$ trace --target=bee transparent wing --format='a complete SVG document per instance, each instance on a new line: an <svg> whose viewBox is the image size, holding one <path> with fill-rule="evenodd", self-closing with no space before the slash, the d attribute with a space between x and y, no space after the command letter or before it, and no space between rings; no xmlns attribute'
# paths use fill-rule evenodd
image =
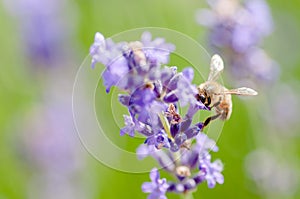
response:
<svg viewBox="0 0 300 199"><path fill-rule="evenodd" d="M208 81L214 81L218 78L219 74L223 71L224 67L224 64L222 58L217 54L216 54L211 58L210 67L210 71L208 79Z"/></svg>
<svg viewBox="0 0 300 199"><path fill-rule="evenodd" d="M223 91L222 94L231 94L238 95L251 96L259 94L254 90L250 88L244 87L242 87L240 88L228 90Z"/></svg>

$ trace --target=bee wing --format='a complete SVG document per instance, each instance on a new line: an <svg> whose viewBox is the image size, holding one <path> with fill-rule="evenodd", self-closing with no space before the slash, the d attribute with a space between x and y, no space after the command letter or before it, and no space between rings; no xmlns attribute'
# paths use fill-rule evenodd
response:
<svg viewBox="0 0 300 199"><path fill-rule="evenodd" d="M240 88L228 90L223 91L222 94L231 94L238 95L251 96L259 94L254 90L250 88L244 87L242 87Z"/></svg>
<svg viewBox="0 0 300 199"><path fill-rule="evenodd" d="M211 58L210 67L210 71L208 79L208 81L215 81L218 77L220 73L221 72L222 72L224 68L224 64L222 58L217 54L216 54Z"/></svg>

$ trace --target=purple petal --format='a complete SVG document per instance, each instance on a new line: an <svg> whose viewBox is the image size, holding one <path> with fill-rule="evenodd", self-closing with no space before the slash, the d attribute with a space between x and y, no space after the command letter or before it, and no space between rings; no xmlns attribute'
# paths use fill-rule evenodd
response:
<svg viewBox="0 0 300 199"><path fill-rule="evenodd" d="M184 77L190 82L192 82L192 81L194 77L194 72L193 68L189 67L184 69L183 70L182 72Z"/></svg>
<svg viewBox="0 0 300 199"><path fill-rule="evenodd" d="M190 128L185 131L184 134L186 135L187 139L190 139L196 137L199 133L201 129L196 126L194 126Z"/></svg>
<svg viewBox="0 0 300 199"><path fill-rule="evenodd" d="M155 188L155 184L152 182L144 182L142 185L142 191L145 193L151 193Z"/></svg>
<svg viewBox="0 0 300 199"><path fill-rule="evenodd" d="M219 184L223 184L224 182L224 176L220 173L217 172L213 174L215 178L217 183Z"/></svg>
<svg viewBox="0 0 300 199"><path fill-rule="evenodd" d="M119 94L118 97L119 102L123 105L125 106L129 106L130 96L129 95Z"/></svg>
<svg viewBox="0 0 300 199"><path fill-rule="evenodd" d="M178 101L178 97L176 96L176 92L168 92L170 93L166 94L163 100L168 103L173 103Z"/></svg>
<svg viewBox="0 0 300 199"><path fill-rule="evenodd" d="M177 72L177 67L175 66L171 67L166 67L161 70L161 79L162 85L167 87L167 86L172 78L174 77Z"/></svg>
<svg viewBox="0 0 300 199"><path fill-rule="evenodd" d="M273 23L271 14L269 8L267 4L264 0L250 0L252 1L247 0L245 6L251 13L252 20L256 23L256 31L259 31L261 34L266 35L270 34L273 30Z"/></svg>
<svg viewBox="0 0 300 199"><path fill-rule="evenodd" d="M177 74L171 78L171 79L168 85L167 84L167 89L171 90L171 91L176 89L177 87L178 82L181 78L182 80L182 74L180 73L178 74Z"/></svg>
<svg viewBox="0 0 300 199"><path fill-rule="evenodd" d="M216 181L214 179L210 178L209 178L205 180L207 180L208 189L209 188L214 188L216 184Z"/></svg>
<svg viewBox="0 0 300 199"><path fill-rule="evenodd" d="M173 138L178 134L181 126L180 124L171 124L170 127L170 131Z"/></svg>
<svg viewBox="0 0 300 199"><path fill-rule="evenodd" d="M150 173L150 178L152 182L157 182L159 180L160 176L159 172L158 172L157 168L153 168Z"/></svg>

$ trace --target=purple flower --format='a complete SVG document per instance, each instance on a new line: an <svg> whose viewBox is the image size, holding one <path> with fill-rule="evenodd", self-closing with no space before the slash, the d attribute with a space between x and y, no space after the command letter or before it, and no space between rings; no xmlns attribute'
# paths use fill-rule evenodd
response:
<svg viewBox="0 0 300 199"><path fill-rule="evenodd" d="M186 117L189 118L193 118L194 115L200 110L210 110L210 108L205 106L202 102L198 101L198 102L194 104L190 104L190 105L187 112Z"/></svg>
<svg viewBox="0 0 300 199"><path fill-rule="evenodd" d="M161 151L159 150L153 145L149 145L141 144L137 149L136 151L138 159L142 160L142 159L146 158L146 157L151 155L158 151Z"/></svg>
<svg viewBox="0 0 300 199"><path fill-rule="evenodd" d="M152 170L150 176L152 182L147 182L143 184L142 188L144 192L150 193L149 198L166 198L165 194L167 191L179 193L183 193L195 189L197 185L207 179L211 185L213 182L210 178L218 182L222 182L213 169L217 170L215 163L207 164L211 161L204 161L204 154L209 154L209 150L218 151L214 141L210 140L206 135L200 132L204 128L202 122L192 124L193 116L201 109L209 110L197 97L198 92L196 86L192 84L194 76L194 70L190 67L184 68L182 72L177 72L177 66L168 67L161 64L168 64L170 52L176 48L171 44L167 44L163 38L157 38L152 41L150 33L145 32L142 36L141 41L114 43L111 39L106 39L99 33L96 34L94 43L89 50L92 57L92 67L95 63L100 62L106 66L103 74L104 84L108 93L112 85L126 92L127 93L118 95L119 102L128 109L129 115L124 115L125 125L120 131L121 136L127 134L132 137L138 132L146 137L145 142L138 147L137 152L138 159L142 159L148 156L153 157L161 166L165 170L178 177L179 183L173 182L169 185L165 179L160 179L157 169ZM197 169L201 160L201 169L196 171L196 175L191 176L192 172L191 169ZM181 107L189 105L188 112L180 113ZM192 139L196 137L197 141L196 144L192 144ZM211 168L210 173L205 171Z"/></svg>
<svg viewBox="0 0 300 199"><path fill-rule="evenodd" d="M100 62L101 63L105 65L107 67L103 74L103 78L105 87L106 87L106 91L109 92L111 87L112 86L117 84L124 76L128 74L129 70L128 64L126 59L123 56L123 52L122 50L125 43L119 43L115 44L112 40L108 39L105 39L103 35L101 33L97 32L95 35L94 42L90 48L90 54L92 57L92 67L94 67L96 63Z"/></svg>
<svg viewBox="0 0 300 199"><path fill-rule="evenodd" d="M297 136L299 132L295 131L286 130L288 129L292 129L299 125L299 120L297 116L300 110L300 99L299 92L297 92L298 88L293 86L300 84L297 81L295 85L291 84L279 84L275 85L271 91L267 99L268 99L270 108L265 106L261 111L264 113L262 115L271 127L276 129L276 131L283 136ZM285 99L284 103L277 97L279 93L286 98Z"/></svg>
<svg viewBox="0 0 300 199"><path fill-rule="evenodd" d="M166 133L163 130L154 135L149 137L145 140L145 144L150 145L154 145L157 149L161 149L162 147L169 148L170 148L170 145L169 140Z"/></svg>
<svg viewBox="0 0 300 199"><path fill-rule="evenodd" d="M187 139L191 139L197 136L198 134L201 130L196 124L195 126L193 126L184 131L183 134L185 134Z"/></svg>
<svg viewBox="0 0 300 199"><path fill-rule="evenodd" d="M189 104L196 107L193 114L206 107L196 98L197 90L192 83L194 72L192 68L185 68L181 73L177 73L177 67L161 67L160 63L166 63L166 58L174 48L170 44L166 44L164 40L160 39L151 40L147 32L142 37L142 42L137 41L128 43L126 42L115 43L109 39L105 39L100 33L96 33L94 42L90 49L90 53L92 57L92 67L95 63L100 62L107 66L103 74L104 84L108 93L112 85L128 91L128 95L120 95L119 100L123 105L127 107L131 116L124 116L125 122L125 127L120 130L121 135L127 134L133 137L136 130L148 137L145 143L149 145L154 145L158 148L165 147L169 149L171 145L173 151L178 150L181 145L188 139L194 138L201 129L197 129L189 128L190 124L185 123L183 130L181 127L181 120L180 116L169 121L162 121L161 117L165 114L170 103L180 102L180 107ZM149 53L158 57L155 62L153 57L148 57ZM162 48L168 52L161 52ZM165 133L170 131L171 136ZM190 120L191 116L185 120ZM158 53L162 53L161 57ZM180 130L182 133L178 134ZM171 137L175 140L170 139Z"/></svg>
<svg viewBox="0 0 300 199"><path fill-rule="evenodd" d="M118 84L118 88L135 90L135 89L143 84L148 75L152 76L160 65L168 62L170 53L175 49L174 45L166 43L163 39L159 38L152 41L150 33L144 33L142 36L142 42L137 41L128 43L126 42L115 43L110 39L105 39L101 33L96 33L94 41L90 49L90 54L92 57L92 68L98 61L107 67L103 74L104 84L108 93L110 91L110 87ZM149 70L153 73L148 74ZM153 77L147 77L151 79Z"/></svg>
<svg viewBox="0 0 300 199"><path fill-rule="evenodd" d="M191 82L193 78L193 71L191 68L188 68L184 69L183 73L179 73L173 76L173 77L169 82L166 88L169 90L169 91L164 98L165 102L173 103L179 101L181 104L181 106L185 106L189 104L201 107L202 103L198 101L195 97L198 92L196 86L192 84L191 83Z"/></svg>
<svg viewBox="0 0 300 199"><path fill-rule="evenodd" d="M275 194L283 198L286 196L291 197L293 193L296 193L299 187L300 182L299 177L298 169L294 166L292 162L289 162L288 158L279 157L273 152L266 150L268 149L261 148L260 149L253 151L246 157L245 167L248 175L256 184L259 189L260 190L268 194Z"/></svg>
<svg viewBox="0 0 300 199"><path fill-rule="evenodd" d="M94 65L98 62L100 62L102 57L101 54L102 53L103 53L106 47L106 44L104 36L100 33L98 31L95 35L94 40L94 42L90 48L90 54L92 57L92 66L94 69ZM103 60L102 62L106 63L107 62Z"/></svg>
<svg viewBox="0 0 300 199"><path fill-rule="evenodd" d="M256 76L257 79L262 81L269 82L276 80L279 75L279 68L277 63L269 57L267 53L262 49L258 48L254 48L249 51L249 52L245 58L245 62L249 67L249 71Z"/></svg>
<svg viewBox="0 0 300 199"><path fill-rule="evenodd" d="M165 178L161 179L160 180L160 175L157 169L155 168L153 168L150 173L150 176L151 182L147 182L143 183L142 187L142 191L145 193L150 193L147 198L150 199L164 199L168 198L165 195L167 190L169 186Z"/></svg>
<svg viewBox="0 0 300 199"><path fill-rule="evenodd" d="M169 54L175 50L175 46L174 45L169 43L165 43L165 39L163 38L157 38L152 41L151 42L152 36L150 32L144 32L141 37L141 42L143 43L144 47L144 51L146 56L151 64L156 65L159 63L163 64L167 64L169 61Z"/></svg>
<svg viewBox="0 0 300 199"><path fill-rule="evenodd" d="M120 135L122 136L126 134L127 134L132 137L134 137L135 128L135 124L133 120L132 121L132 117L127 115L123 115L125 123L125 127L123 127L120 131Z"/></svg>
<svg viewBox="0 0 300 199"><path fill-rule="evenodd" d="M130 97L129 102L129 108L131 113L135 115L136 114L138 114L144 111L144 109L152 103L156 97L154 92L153 91L153 90L141 87L133 92Z"/></svg>
<svg viewBox="0 0 300 199"><path fill-rule="evenodd" d="M177 73L177 68L176 66L172 66L170 67L165 67L161 69L159 73L160 77L159 78L163 86L167 88L168 89L169 89L168 85L171 80Z"/></svg>
<svg viewBox="0 0 300 199"><path fill-rule="evenodd" d="M138 159L142 160L148 156L152 156L153 158L157 160L157 161L161 166L161 167L170 172L173 172L175 168L175 160L171 154L165 152L165 151L157 149L154 145L149 145L141 144L137 149L136 151Z"/></svg>
<svg viewBox="0 0 300 199"><path fill-rule="evenodd" d="M196 143L190 150L186 151L186 150L182 152L181 161L182 164L192 168L196 167L198 164L199 159L204 155L202 154L207 154L211 151L216 152L218 151L218 147L216 145L215 140L214 142L211 138L210 140L207 135L203 133L199 133L198 131L196 138Z"/></svg>
<svg viewBox="0 0 300 199"><path fill-rule="evenodd" d="M158 130L162 128L161 122L159 116L159 114L161 114L165 112L167 108L167 105L164 103L157 101L153 101L151 105L150 104L147 110L146 110L148 113L149 122L148 123L152 125L153 131L160 131Z"/></svg>
<svg viewBox="0 0 300 199"><path fill-rule="evenodd" d="M199 150L200 151L204 151L202 150L208 151L213 150L211 151L216 152L218 151L218 147L216 146L216 142L213 140L209 138L208 137L207 135L203 133L199 133L196 138L196 143Z"/></svg>
<svg viewBox="0 0 300 199"><path fill-rule="evenodd" d="M273 30L273 22L269 7L265 1L263 0L249 0L245 1L245 7L250 14L251 12L251 19L258 29L257 31L262 35L266 36L270 34Z"/></svg>
<svg viewBox="0 0 300 199"><path fill-rule="evenodd" d="M72 16L74 16L74 9L69 3L69 1L49 0L40 1L38 0L13 0L15 1L5 0L4 5L10 14L16 18L18 30L15 30L20 34L19 36L23 43L24 53L27 54L31 61L35 64L49 66L55 66L62 61L61 59L70 49L64 47L71 45L70 40L74 23L72 23L76 20L72 20ZM68 8L68 14L64 11Z"/></svg>
<svg viewBox="0 0 300 199"><path fill-rule="evenodd" d="M237 2L231 1L218 0L215 4L210 4L212 10L205 9L198 11L197 16L197 21L202 25L204 25L210 28L212 32L211 42L219 47L233 47L234 50L238 52L243 52L251 47L256 45L260 42L261 38L266 36L271 33L273 24L271 15L267 4L262 0L250 0L246 1L244 5L239 5Z"/></svg>
<svg viewBox="0 0 300 199"><path fill-rule="evenodd" d="M197 100L195 97L195 96L198 92L196 87L193 85L191 83L188 79L183 76L183 77L178 80L177 86L176 95L178 98L182 106L186 106L188 104L193 104L197 105L197 104L201 105L201 102L197 101Z"/></svg>
<svg viewBox="0 0 300 199"><path fill-rule="evenodd" d="M226 56L224 57L231 67L229 70L235 79L239 81L244 80L249 80L253 83L267 83L271 82L277 78L278 74L277 64L261 49L259 48L264 38L272 32L273 28L273 23L271 14L267 3L263 0L248 0L241 3L234 1L219 0L209 4L211 8L198 11L197 16L197 20L200 24L209 28L209 42L214 50Z"/></svg>
<svg viewBox="0 0 300 199"><path fill-rule="evenodd" d="M125 127L123 127L120 131L120 135L122 136L126 134L130 135L128 136L134 137L136 131L146 136L153 136L153 132L152 128L148 125L140 121L135 119L131 116L125 115L123 115L124 119Z"/></svg>
<svg viewBox="0 0 300 199"><path fill-rule="evenodd" d="M219 160L217 160L213 162L211 162L211 156L209 153L205 153L200 156L199 165L199 170L203 172L205 174L205 178L207 182L209 188L214 188L216 184L216 183L221 184L225 183L224 182L224 178L222 174L221 173L223 170L223 165L221 161Z"/></svg>
<svg viewBox="0 0 300 199"><path fill-rule="evenodd" d="M84 198L87 196L82 188L81 184L83 183L82 178L78 178L84 169L85 165L85 159L82 153L78 147L80 143L74 131L74 125L72 115L72 110L69 103L69 95L61 89L62 87L61 83L55 75L55 81L44 88L45 92L40 103L27 113L23 123L17 145L19 152L22 157L20 160L28 166L27 168L35 174L27 177L26 182L29 186L28 192L33 193L28 197L49 198L56 198L73 199ZM60 190L55 192L52 190Z"/></svg>

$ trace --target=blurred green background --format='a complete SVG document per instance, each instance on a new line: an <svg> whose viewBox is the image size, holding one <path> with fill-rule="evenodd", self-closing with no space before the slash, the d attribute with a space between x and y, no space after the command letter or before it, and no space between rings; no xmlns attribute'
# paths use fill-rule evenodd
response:
<svg viewBox="0 0 300 199"><path fill-rule="evenodd" d="M7 8L7 2L0 3L0 22L1 26L0 37L1 49L0 102L1 106L0 117L0 199L13 199L30 198L35 185L29 185L32 177L42 172L30 164L30 158L24 158L22 141L27 120L32 109L39 105L44 95L48 93L48 86L57 83L56 78L67 81L71 85L75 77L76 71L88 53L89 48L93 41L95 32L100 32L107 37L132 28L147 27L153 26L173 29L192 37L204 46L207 45L205 29L197 24L195 18L196 10L207 6L205 1L187 0L156 0L148 1L144 0L110 1L99 0L99 1L71 0L62 2L66 4L56 22L68 18L65 28L69 35L63 38L69 40L62 47L65 51L63 62L54 64L53 70L48 68L47 64L33 63L28 56L28 49L23 39L22 27L26 21L22 22L19 18L11 15ZM273 198L262 193L252 180L248 178L245 169L245 157L259 146L267 145L264 134L266 130L265 123L259 118L255 117L256 113L261 110L260 103L250 103L255 108L249 108L247 102L238 98L234 98L234 111L230 120L226 122L221 136L217 143L221 150L212 157L222 159L225 165L224 175L225 183L211 190L204 184L199 186L198 191L194 194L195 198ZM82 194L79 198L146 198L146 194L142 193L141 188L142 183L149 180L148 174L134 174L118 172L105 166L96 160L86 152L76 136L75 128L71 127L72 135L76 141L75 147L80 151L80 161L84 166L77 172L79 176L72 176L71 180L80 182L79 186ZM273 34L265 40L264 47L275 60L281 65L281 82L293 82L296 86L300 76L300 1L296 0L288 1L268 1L270 6L275 24L275 29ZM294 161L298 173L300 168L300 151L299 128L292 128L296 135L291 139L276 140L281 145L278 149L284 157L292 151L290 158ZM276 196L280 198L300 198L300 188L290 196ZM111 121L107 121L111 125L111 133L119 135L119 129ZM126 137L119 137L126 146L132 141ZM278 92L276 98L281 99L284 105L285 97ZM71 106L71 95L67 95L67 105ZM168 198L180 198L171 193ZM298 95L300 90L294 90ZM66 89L71 93L71 88ZM54 198L50 195L46 198ZM38 117L36 122L40 123Z"/></svg>

